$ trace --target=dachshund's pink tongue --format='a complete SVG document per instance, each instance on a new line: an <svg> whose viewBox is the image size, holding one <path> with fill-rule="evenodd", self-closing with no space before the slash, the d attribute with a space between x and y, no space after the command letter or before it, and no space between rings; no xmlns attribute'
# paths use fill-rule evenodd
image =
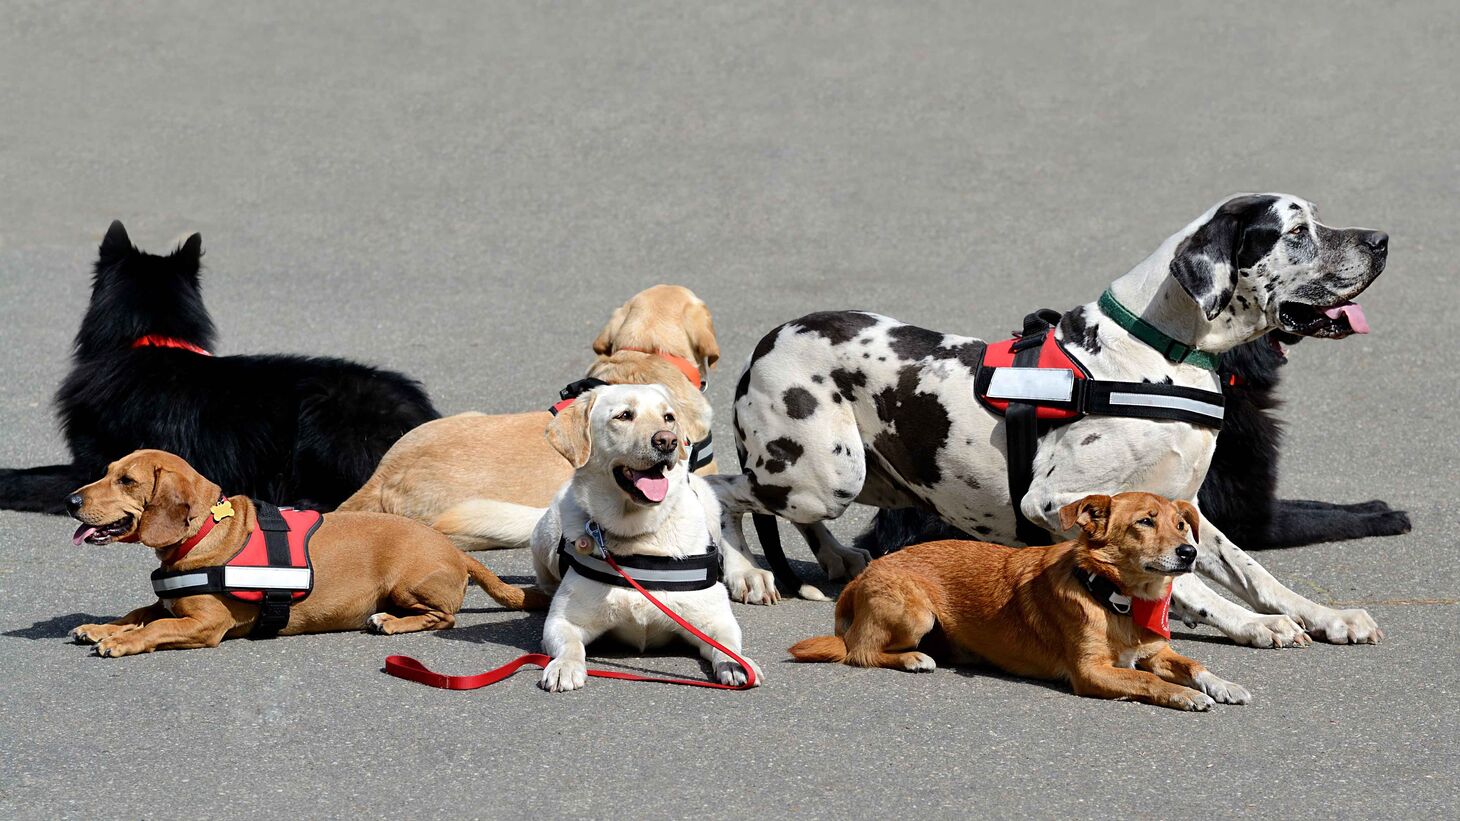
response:
<svg viewBox="0 0 1460 821"><path fill-rule="evenodd" d="M662 502L666 496L669 483L668 478L662 475L652 476L633 470L632 479L634 486L651 502Z"/></svg>
<svg viewBox="0 0 1460 821"><path fill-rule="evenodd" d="M1357 303L1348 302L1341 305L1325 309L1324 314L1331 319L1346 318L1353 333L1364 334L1370 333L1370 329L1363 311Z"/></svg>
<svg viewBox="0 0 1460 821"><path fill-rule="evenodd" d="M78 527L73 536L73 544L79 546L91 535L96 532L97 528L93 526L83 524Z"/></svg>

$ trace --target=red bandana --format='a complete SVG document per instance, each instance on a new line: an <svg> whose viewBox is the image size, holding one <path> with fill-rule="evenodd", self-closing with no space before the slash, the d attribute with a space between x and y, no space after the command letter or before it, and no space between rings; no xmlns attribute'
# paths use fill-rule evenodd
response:
<svg viewBox="0 0 1460 821"><path fill-rule="evenodd" d="M1171 594L1169 587L1165 596L1157 600L1142 599L1132 597L1131 614L1133 620L1138 627L1142 627L1168 639L1170 635L1168 618Z"/></svg>

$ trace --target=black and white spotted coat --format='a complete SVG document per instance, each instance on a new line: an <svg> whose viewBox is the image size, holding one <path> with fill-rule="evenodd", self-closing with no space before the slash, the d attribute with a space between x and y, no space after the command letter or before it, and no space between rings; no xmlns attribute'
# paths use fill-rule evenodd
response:
<svg viewBox="0 0 1460 821"><path fill-rule="evenodd" d="M982 340L929 330L866 311L814 313L775 328L761 340L738 380L733 427L745 472L711 479L724 509L727 548L744 550L741 517L746 512L775 514L799 526L832 578L856 575L869 559L864 552L842 546L824 525L855 501L881 507L918 506L933 510L959 528L994 542L1017 543L1007 483L1004 420L974 401L975 372L984 346ZM1352 299L1383 270L1385 237L1376 231L1330 228L1317 221L1311 203L1285 195L1245 195L1217 204L1110 287L1122 303L1178 340L1218 353L1279 327L1312 336L1346 336L1342 321L1325 318L1322 309ZM1194 502L1215 447L1215 431L1179 422L1093 416L1051 430L1040 439L1030 490L1021 507L1028 518L1057 535L1059 507L1093 493L1144 491ZM1198 572L1232 590L1267 616L1233 605L1192 575L1178 579L1174 600L1186 619L1212 623L1237 641L1266 647L1305 643L1308 633L1337 642L1378 640L1378 628L1364 610L1335 611L1297 596L1204 520L1199 546ZM1104 317L1093 301L1065 314L1056 331L1097 379L1159 382L1217 391L1216 374L1193 365L1173 363ZM773 601L777 595L768 573L729 579L732 595L747 601Z"/></svg>

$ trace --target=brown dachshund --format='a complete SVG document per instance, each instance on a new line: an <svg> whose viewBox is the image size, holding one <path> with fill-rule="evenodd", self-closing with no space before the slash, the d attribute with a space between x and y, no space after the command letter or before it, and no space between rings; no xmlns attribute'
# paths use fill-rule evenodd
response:
<svg viewBox="0 0 1460 821"><path fill-rule="evenodd" d="M324 516L308 545L315 581L311 594L293 604L280 635L363 629L389 634L453 627L469 577L500 603L513 609L545 609L549 599L537 590L509 586L476 560L461 553L445 536L418 522L392 515L372 513L331 513ZM164 571L183 571L223 565L240 550L257 524L257 508L247 497L233 496L222 505L220 489L178 456L159 450L138 450L110 465L105 477L78 490L69 500L70 511L81 523L75 542L101 545L116 541L136 541L154 550ZM168 649L215 647L221 640L250 634L261 607L225 593L201 593L156 601L107 624L84 624L71 631L75 641L96 645L97 655L115 657ZM182 548L211 523L211 528L179 558Z"/></svg>
<svg viewBox="0 0 1460 821"><path fill-rule="evenodd" d="M1199 518L1193 505L1145 493L1125 493L1112 497L1094 494L1060 510L1061 526L1082 528L1078 539L1045 548L1012 548L974 541L939 541L918 545L878 559L844 589L836 604L836 635L806 639L789 649L796 660L922 671L934 670L934 660L918 648L936 629L959 661L971 655L1022 677L1069 680L1078 696L1131 700L1184 710L1207 710L1216 702L1246 704L1251 696L1244 688L1215 676L1199 663L1171 650L1164 618L1173 575L1192 571Z"/></svg>

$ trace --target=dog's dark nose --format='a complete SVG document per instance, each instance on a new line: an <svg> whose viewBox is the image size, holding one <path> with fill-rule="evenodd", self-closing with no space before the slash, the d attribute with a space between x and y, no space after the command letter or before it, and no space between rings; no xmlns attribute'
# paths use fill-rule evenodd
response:
<svg viewBox="0 0 1460 821"><path fill-rule="evenodd" d="M1191 545L1181 545L1175 549L1176 556L1184 563L1187 564L1193 563L1196 558L1197 554L1197 549Z"/></svg>
<svg viewBox="0 0 1460 821"><path fill-rule="evenodd" d="M66 498L66 509L70 515L75 516L79 511L84 501L82 494L76 493Z"/></svg>
<svg viewBox="0 0 1460 821"><path fill-rule="evenodd" d="M678 446L678 438L673 432L666 430L662 430L655 433L651 440L653 446L658 452L667 454L675 450Z"/></svg>
<svg viewBox="0 0 1460 821"><path fill-rule="evenodd" d="M1387 247L1388 237L1387 233L1380 231L1372 231L1365 234L1362 239L1363 242L1370 251L1375 254L1383 254L1387 253Z"/></svg>

